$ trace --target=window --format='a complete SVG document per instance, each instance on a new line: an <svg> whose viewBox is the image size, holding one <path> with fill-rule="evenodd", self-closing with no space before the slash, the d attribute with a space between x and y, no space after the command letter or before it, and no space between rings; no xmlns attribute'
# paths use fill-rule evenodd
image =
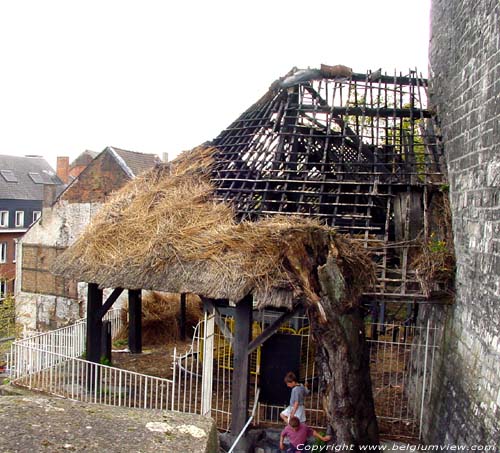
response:
<svg viewBox="0 0 500 453"><path fill-rule="evenodd" d="M41 216L41 211L33 211L33 214L32 223L36 222Z"/></svg>
<svg viewBox="0 0 500 453"><path fill-rule="evenodd" d="M0 245L0 263L6 263L7 259L7 242L1 242Z"/></svg>
<svg viewBox="0 0 500 453"><path fill-rule="evenodd" d="M0 300L1 300L5 299L7 291L7 282L4 280L0 280Z"/></svg>
<svg viewBox="0 0 500 453"><path fill-rule="evenodd" d="M35 184L43 184L43 182L44 182L42 177L39 173L35 172L28 172L29 176Z"/></svg>
<svg viewBox="0 0 500 453"><path fill-rule="evenodd" d="M15 226L18 227L23 227L24 225L24 211L16 211L15 214Z"/></svg>
<svg viewBox="0 0 500 453"><path fill-rule="evenodd" d="M13 172L12 170L0 170L0 173L7 183L8 182L18 182L18 180L16 176Z"/></svg>
<svg viewBox="0 0 500 453"><path fill-rule="evenodd" d="M14 239L14 249L13 262L16 262L16 259L18 247L18 239Z"/></svg>
<svg viewBox="0 0 500 453"><path fill-rule="evenodd" d="M9 211L0 211L0 227L8 227L9 225Z"/></svg>

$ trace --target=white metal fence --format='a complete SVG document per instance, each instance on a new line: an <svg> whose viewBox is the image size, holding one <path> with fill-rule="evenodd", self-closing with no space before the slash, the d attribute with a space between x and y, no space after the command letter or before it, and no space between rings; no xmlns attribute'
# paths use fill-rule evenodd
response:
<svg viewBox="0 0 500 453"><path fill-rule="evenodd" d="M430 398L433 360L436 348L436 328L427 323L424 327L408 326L401 324L375 324L367 323L366 328L369 347L371 376L376 412L381 432L385 435L414 438L420 437L419 426ZM221 330L232 331L234 320L229 316L221 316L213 329L207 327L210 318L206 317L196 328L190 351L179 357L174 357L177 371L175 389L178 410L212 415L220 429L229 430L231 408L232 346ZM300 379L309 383L310 394L305 401L308 424L317 428L325 428L326 420L322 407L315 360L315 345L309 330L307 317L295 317L279 329L280 333L299 336L301 361ZM280 412L285 408L259 402L255 416L255 424L281 425ZM254 397L258 391L260 376L260 347L252 355L250 360L252 392ZM277 314L264 311L253 326L253 338L276 318ZM213 348L213 363L207 364L205 360L207 344ZM203 375L212 377L209 387ZM376 337L370 338L369 333L377 332Z"/></svg>
<svg viewBox="0 0 500 453"><path fill-rule="evenodd" d="M173 379L165 379L94 363L84 360L86 324L84 319L71 326L16 341L12 344L9 365L11 379L15 384L76 400L119 406L174 410L213 416L219 429L229 430L232 390L231 386L233 363L231 343L222 332L232 332L235 321L229 316L205 315L205 319L196 326L190 350L186 354L173 356ZM377 416L382 434L419 438L419 425L430 397L433 375L432 370L436 345L436 328L427 323L424 327L407 326L398 324L366 324L367 334L377 332L376 336L367 338L370 349L370 367ZM308 382L311 392L305 402L308 425L323 429L327 423L322 408L315 361L315 348L306 317L295 317L280 328L279 333L300 336L300 379ZM257 402L254 423L282 425L279 414L283 407ZM250 362L253 405L258 393L261 368L261 352L259 348L252 353ZM253 325L253 336L257 337L264 328L275 320L277 313L263 311ZM107 318L112 322L112 336L121 330L122 316L120 309L109 311Z"/></svg>
<svg viewBox="0 0 500 453"><path fill-rule="evenodd" d="M82 358L85 351L86 320L82 319L70 326L16 341L12 344L8 365L12 382L20 386L79 401L119 406L155 409L171 409L173 405L173 381L129 371L87 361ZM122 309L108 311L104 319L111 321L112 337L122 329Z"/></svg>

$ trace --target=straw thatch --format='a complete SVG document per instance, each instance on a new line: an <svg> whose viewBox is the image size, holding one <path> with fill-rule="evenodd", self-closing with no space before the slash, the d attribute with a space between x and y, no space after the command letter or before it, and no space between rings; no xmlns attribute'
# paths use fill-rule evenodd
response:
<svg viewBox="0 0 500 453"><path fill-rule="evenodd" d="M142 342L143 346L150 346L170 344L180 340L181 338L181 331L179 309L179 294L165 293L153 291L146 292L142 298ZM193 294L188 294L186 298L186 332L188 336L192 336L194 329L201 319L203 314L202 307L202 303L199 297ZM123 311L122 317L123 327L115 339L124 341L128 338L128 309Z"/></svg>
<svg viewBox="0 0 500 453"><path fill-rule="evenodd" d="M319 288L315 275L317 266L325 263L328 254L332 253L343 263L345 274L349 275L361 285L367 281L362 271L371 263L362 253L353 253L352 243L346 246L347 239L334 236L333 230L313 220L295 217L274 217L252 222L237 222L233 208L228 204L214 202L212 197L213 189L210 179L214 148L200 147L183 154L170 164L159 166L131 182L117 193L95 218L84 234L61 257L54 269L55 273L82 281L93 282L105 287L139 288L179 293L193 293L216 299L229 299L235 303L251 292L258 304L290 307L297 300L318 300ZM351 255L350 260L340 259L339 248L343 249L342 255Z"/></svg>

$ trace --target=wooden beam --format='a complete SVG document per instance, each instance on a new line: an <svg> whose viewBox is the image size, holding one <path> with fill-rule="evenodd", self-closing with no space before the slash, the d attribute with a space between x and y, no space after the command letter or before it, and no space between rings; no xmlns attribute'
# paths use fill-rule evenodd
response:
<svg viewBox="0 0 500 453"><path fill-rule="evenodd" d="M181 293L180 296L180 304L179 323L180 337L181 341L185 341L186 339L186 293Z"/></svg>
<svg viewBox="0 0 500 453"><path fill-rule="evenodd" d="M215 304L213 299L202 298L204 305L204 310L210 313L214 312L215 316L215 322L221 332L226 340L233 346L233 335L231 331L228 327L226 323L222 321L222 317L217 305Z"/></svg>
<svg viewBox="0 0 500 453"><path fill-rule="evenodd" d="M234 357L234 366L232 382L231 417L231 425L230 429L232 436L237 436L243 428L247 420L248 412L249 363L248 346L251 338L252 326L253 296L249 295L239 302L235 308L235 329L233 349Z"/></svg>
<svg viewBox="0 0 500 453"><path fill-rule="evenodd" d="M123 288L117 288L113 290L113 291L102 306L100 310L99 311L101 318L104 316L118 298L121 294L123 292Z"/></svg>
<svg viewBox="0 0 500 453"><path fill-rule="evenodd" d="M128 290L129 300L129 348L131 353L142 353L142 299L141 290Z"/></svg>
<svg viewBox="0 0 500 453"><path fill-rule="evenodd" d="M256 338L248 344L248 353L249 355L256 349L261 345L275 333L283 324L294 316L302 307L300 306L295 306L292 310L287 312L283 314L278 318L269 326Z"/></svg>
<svg viewBox="0 0 500 453"><path fill-rule="evenodd" d="M89 283L88 286L87 310L86 343L86 359L95 363L99 363L101 356L102 319L100 315L100 311L102 307L103 293L97 284L93 283Z"/></svg>

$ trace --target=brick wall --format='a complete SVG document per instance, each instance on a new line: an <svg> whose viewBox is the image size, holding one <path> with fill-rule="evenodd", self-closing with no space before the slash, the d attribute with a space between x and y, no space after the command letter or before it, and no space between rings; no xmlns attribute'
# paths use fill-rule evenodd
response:
<svg viewBox="0 0 500 453"><path fill-rule="evenodd" d="M38 244L28 244L24 243L22 255L22 274L21 291L41 294L58 296L75 299L78 299L77 288L77 282L52 274L51 269L53 265L57 260L58 256L64 252L65 247L55 247Z"/></svg>
<svg viewBox="0 0 500 453"><path fill-rule="evenodd" d="M80 175L77 181L73 184L62 194L61 199L70 203L93 203L104 202L112 192L120 188L130 179L112 156L110 153L101 153L101 155L94 160L93 164L85 169Z"/></svg>
<svg viewBox="0 0 500 453"><path fill-rule="evenodd" d="M440 363L435 378L432 405L424 427L427 440L432 442L500 445L500 2L496 0L432 0L430 55L431 101L438 112L448 165L455 245L457 259L456 300L447 318Z"/></svg>

